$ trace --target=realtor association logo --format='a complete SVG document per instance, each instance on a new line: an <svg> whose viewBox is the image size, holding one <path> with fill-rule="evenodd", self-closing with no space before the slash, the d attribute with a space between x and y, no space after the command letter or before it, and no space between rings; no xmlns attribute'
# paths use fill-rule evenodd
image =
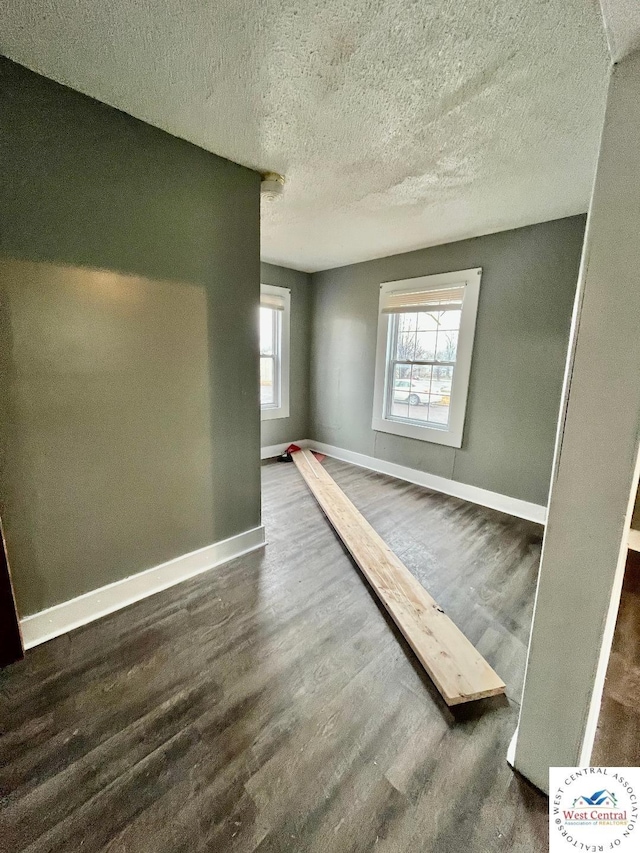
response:
<svg viewBox="0 0 640 853"><path fill-rule="evenodd" d="M640 788L640 768L550 768L550 852L572 849L592 853L601 853L612 850L629 851L638 849L640 831L635 831L638 818L638 792Z"/></svg>
<svg viewBox="0 0 640 853"><path fill-rule="evenodd" d="M606 825L621 825L627 821L627 812L618 809L618 800L615 794L608 790L604 789L595 792L590 796L580 795L573 802L571 809L562 809L562 816L565 826L580 826L591 825L595 826Z"/></svg>
<svg viewBox="0 0 640 853"><path fill-rule="evenodd" d="M614 794L606 790L602 790L596 792L589 797L587 796L580 796L574 800L573 807L589 806L601 806L614 808L617 804L617 800Z"/></svg>

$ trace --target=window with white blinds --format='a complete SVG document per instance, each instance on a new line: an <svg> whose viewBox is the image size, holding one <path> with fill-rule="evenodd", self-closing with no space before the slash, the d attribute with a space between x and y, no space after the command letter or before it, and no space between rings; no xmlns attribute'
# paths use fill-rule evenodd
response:
<svg viewBox="0 0 640 853"><path fill-rule="evenodd" d="M449 310L461 310L466 285L462 284L456 287L409 291L389 291L381 294L381 312L386 313L392 313L437 312Z"/></svg>
<svg viewBox="0 0 640 853"><path fill-rule="evenodd" d="M261 288L260 305L260 393L261 415L263 420L289 417L289 353L290 331L290 291L285 288L262 284Z"/></svg>
<svg viewBox="0 0 640 853"><path fill-rule="evenodd" d="M289 292L283 288L277 288L279 290L285 291L282 293L271 292L276 289L272 286L268 292L264 288L267 286L261 286L261 292L260 303L261 307L272 310L285 311L286 295Z"/></svg>
<svg viewBox="0 0 640 853"><path fill-rule="evenodd" d="M461 446L481 275L481 269L463 271L382 284L380 293L378 341L373 420L373 429L454 446Z"/></svg>

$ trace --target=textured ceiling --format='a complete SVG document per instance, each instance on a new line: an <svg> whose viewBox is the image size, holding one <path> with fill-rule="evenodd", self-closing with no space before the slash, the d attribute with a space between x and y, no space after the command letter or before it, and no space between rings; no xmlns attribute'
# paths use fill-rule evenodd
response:
<svg viewBox="0 0 640 853"><path fill-rule="evenodd" d="M262 258L305 270L316 270L573 214L587 209L602 123L609 57L597 0L233 0L11 0L2 10L0 51L33 69L221 155L255 168L286 173L286 195L271 206L262 205Z"/></svg>

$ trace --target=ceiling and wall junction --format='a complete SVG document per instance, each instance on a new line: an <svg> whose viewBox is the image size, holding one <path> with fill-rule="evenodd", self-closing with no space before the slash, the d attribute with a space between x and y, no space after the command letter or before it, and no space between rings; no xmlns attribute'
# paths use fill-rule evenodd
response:
<svg viewBox="0 0 640 853"><path fill-rule="evenodd" d="M261 171L273 170L287 175L286 196L262 210L262 259L309 272L584 212L588 206L602 122L609 56L597 0L531 0L514 4L511 0L409 2L402 0L316 0L306 3L283 0L252 0L132 2L128 0L43 0L10 3L3 11L0 51L22 64L218 154Z"/></svg>

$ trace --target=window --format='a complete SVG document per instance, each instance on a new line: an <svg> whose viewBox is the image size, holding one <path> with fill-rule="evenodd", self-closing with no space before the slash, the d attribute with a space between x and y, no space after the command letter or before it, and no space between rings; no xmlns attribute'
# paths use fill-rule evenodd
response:
<svg viewBox="0 0 640 853"><path fill-rule="evenodd" d="M262 284L261 289L260 312L260 390L261 416L263 420L289 417L289 348L290 326L290 291L285 288Z"/></svg>
<svg viewBox="0 0 640 853"><path fill-rule="evenodd" d="M468 270L381 284L372 429L460 448L462 440L478 300L482 269Z"/></svg>

